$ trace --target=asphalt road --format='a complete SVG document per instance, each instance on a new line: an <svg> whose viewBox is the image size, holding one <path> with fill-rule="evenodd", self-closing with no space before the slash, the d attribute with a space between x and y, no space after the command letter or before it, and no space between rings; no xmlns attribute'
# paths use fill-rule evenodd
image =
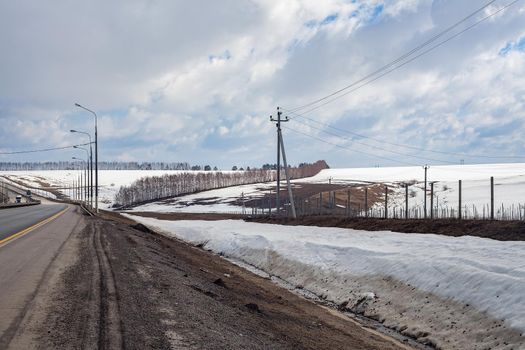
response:
<svg viewBox="0 0 525 350"><path fill-rule="evenodd" d="M32 304L41 284L49 279L49 275L55 270L53 262L61 249L72 233L82 226L83 221L78 209L72 206L58 217L14 239L4 240L8 237L51 217L67 208L63 203L54 205L42 205L5 209L0 210L0 241L5 240L0 245L0 349L9 348L10 341L15 335Z"/></svg>
<svg viewBox="0 0 525 350"><path fill-rule="evenodd" d="M36 224L43 220L56 214L67 207L66 205L60 204L56 204L52 205L48 204L41 204L32 206L9 208L0 210L0 241L27 228Z"/></svg>

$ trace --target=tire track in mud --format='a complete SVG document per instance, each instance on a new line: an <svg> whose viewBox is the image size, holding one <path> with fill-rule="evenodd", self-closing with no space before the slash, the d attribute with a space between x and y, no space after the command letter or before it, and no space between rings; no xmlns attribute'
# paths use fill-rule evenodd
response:
<svg viewBox="0 0 525 350"><path fill-rule="evenodd" d="M93 230L93 245L96 254L97 260L99 279L99 297L98 346L99 349L123 349L124 347L122 336L122 322L120 316L120 310L118 302L118 296L113 272L107 250L107 240L105 245L103 241L103 230L99 222L92 224Z"/></svg>

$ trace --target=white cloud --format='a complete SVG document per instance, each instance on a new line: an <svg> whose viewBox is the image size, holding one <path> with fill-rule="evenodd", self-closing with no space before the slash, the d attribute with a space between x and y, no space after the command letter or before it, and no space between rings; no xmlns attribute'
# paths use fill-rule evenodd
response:
<svg viewBox="0 0 525 350"><path fill-rule="evenodd" d="M76 141L68 129L92 130L92 117L73 107L73 102L81 102L99 111L100 133L104 159L159 159L204 162L216 161L220 167L231 163L270 162L274 156L275 127L268 119L278 105L289 107L301 105L351 83L425 40L483 4L448 0L410 0L324 1L306 0L200 1L184 2L138 1L94 2L73 5L64 0L52 4L5 2L0 5L0 39L4 49L0 59L0 130L1 148L22 148L28 139L32 145L62 145ZM476 153L524 153L523 134L517 126L523 122L525 53L515 49L503 56L497 53L509 42L515 42L524 36L520 15L525 6L519 5L384 78L309 114L313 118L381 139L418 146ZM324 158L336 165L377 164L378 160L352 153L285 131L290 160L294 162ZM337 143L345 142L290 121L289 126ZM362 146L353 145L354 149L379 153Z"/></svg>

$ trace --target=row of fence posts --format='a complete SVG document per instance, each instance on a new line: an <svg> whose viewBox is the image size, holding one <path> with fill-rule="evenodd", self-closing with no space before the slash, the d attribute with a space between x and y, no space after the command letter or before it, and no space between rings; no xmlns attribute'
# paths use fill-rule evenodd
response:
<svg viewBox="0 0 525 350"><path fill-rule="evenodd" d="M419 207L409 208L409 190L410 184L404 183L405 193L404 209L399 207L389 207L389 186L384 186L383 206L371 208L369 204L369 185L361 186L352 186L363 190L364 199L362 203L352 206L352 198L350 189L346 190L347 196L345 205L337 205L336 191L328 191L327 206L325 206L324 193L320 193L305 199L294 196L298 215L321 215L326 214L350 217L369 217L416 219L455 218L459 219L468 218L480 218L494 220L496 216L494 196L494 177L490 177L490 201L487 206L483 205L482 216L475 206L472 207L472 214L467 206L463 207L462 188L462 180L458 180L458 207L454 208L435 206L434 182L430 182L430 212ZM272 207L272 199L266 198L259 200L258 204L251 207L251 215L277 215L290 216L290 207L288 199L282 202L283 206L279 211ZM509 213L502 205L497 212L499 219L525 219L525 206L512 206ZM243 194L243 214L249 215L245 207ZM427 191L424 196L427 197Z"/></svg>

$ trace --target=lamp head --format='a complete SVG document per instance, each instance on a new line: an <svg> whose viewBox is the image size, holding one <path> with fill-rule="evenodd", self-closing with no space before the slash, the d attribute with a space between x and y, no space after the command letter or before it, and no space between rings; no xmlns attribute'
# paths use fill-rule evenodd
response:
<svg viewBox="0 0 525 350"><path fill-rule="evenodd" d="M78 103L75 103L75 106L80 107L82 106Z"/></svg>

